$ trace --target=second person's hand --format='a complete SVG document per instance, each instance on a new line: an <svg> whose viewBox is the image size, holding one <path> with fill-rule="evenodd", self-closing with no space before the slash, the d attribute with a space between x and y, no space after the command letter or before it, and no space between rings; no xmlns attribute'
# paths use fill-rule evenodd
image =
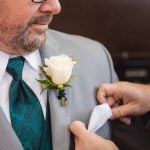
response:
<svg viewBox="0 0 150 150"><path fill-rule="evenodd" d="M120 118L122 122L123 122L126 124L130 124L130 117L127 116L135 115L133 116L141 115L149 111L150 109L150 85L139 84L127 82L116 82L118 83L108 84L102 84L99 89L97 95L97 97L100 103L108 103L112 108L112 119L116 119Z"/></svg>
<svg viewBox="0 0 150 150"><path fill-rule="evenodd" d="M84 124L82 122L78 121L74 121L74 122L70 124L69 128L71 132L75 135L75 150L118 150L117 146L111 141L103 138L99 136L94 133L90 132L86 129Z"/></svg>

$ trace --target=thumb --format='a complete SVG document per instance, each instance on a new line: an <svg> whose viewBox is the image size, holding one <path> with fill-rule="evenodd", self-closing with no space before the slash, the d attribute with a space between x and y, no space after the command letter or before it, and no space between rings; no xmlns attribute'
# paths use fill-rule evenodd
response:
<svg viewBox="0 0 150 150"><path fill-rule="evenodd" d="M84 123L79 121L75 121L73 122L69 125L70 132L71 131L76 137L80 138L79 137L85 136L84 135L86 132L87 131Z"/></svg>
<svg viewBox="0 0 150 150"><path fill-rule="evenodd" d="M126 104L124 105L112 108L112 115L111 119L116 119L124 117L131 115L133 115L133 110L134 110L131 104Z"/></svg>

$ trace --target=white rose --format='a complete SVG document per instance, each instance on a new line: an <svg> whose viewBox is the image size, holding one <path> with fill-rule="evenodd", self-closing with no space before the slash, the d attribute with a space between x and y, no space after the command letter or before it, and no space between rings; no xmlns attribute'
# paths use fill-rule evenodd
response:
<svg viewBox="0 0 150 150"><path fill-rule="evenodd" d="M76 62L72 60L72 58L65 55L61 55L59 56L54 56L44 60L47 67L43 67L44 70L48 76L50 76L54 84L55 83L57 85L61 85L67 83L69 80L72 74L72 70L74 65Z"/></svg>

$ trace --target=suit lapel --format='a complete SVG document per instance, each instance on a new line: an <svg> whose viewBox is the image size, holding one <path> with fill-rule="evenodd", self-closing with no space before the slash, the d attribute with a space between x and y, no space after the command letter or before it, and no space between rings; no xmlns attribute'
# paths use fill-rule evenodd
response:
<svg viewBox="0 0 150 150"><path fill-rule="evenodd" d="M70 111L71 93L71 88L66 88L66 94L68 101L67 100L66 106L62 107L59 103L58 99L57 98L57 90L49 90L48 93L48 98L50 106L51 124L52 136L53 150L59 150L57 149L65 150L69 150L70 138L70 133L68 129L68 126L70 122L71 110ZM44 60L44 58L48 58L52 56L57 55L60 51L60 46L52 37L51 39L51 43L46 43L40 50L42 60Z"/></svg>
<svg viewBox="0 0 150 150"><path fill-rule="evenodd" d="M70 89L67 89L66 95L68 99L66 103L66 106L62 107L59 102L59 100L57 98L57 91L55 90L49 90L49 100L51 116L52 135L53 145L53 150L57 150L61 148L61 150L68 150L69 148L70 138L70 134L68 130L68 126L70 122L70 115L71 117L70 110L70 100L71 98Z"/></svg>
<svg viewBox="0 0 150 150"><path fill-rule="evenodd" d="M10 124L6 118L1 108L0 109L0 144L1 148L0 149L5 150L10 150L8 149L15 150L23 150L23 148L18 138L15 133Z"/></svg>
<svg viewBox="0 0 150 150"><path fill-rule="evenodd" d="M44 61L45 58L48 58L57 54L58 50L60 49L60 45L54 38L49 35L49 40L47 40L44 46L40 48L40 52L42 60ZM51 41L49 44L48 41Z"/></svg>

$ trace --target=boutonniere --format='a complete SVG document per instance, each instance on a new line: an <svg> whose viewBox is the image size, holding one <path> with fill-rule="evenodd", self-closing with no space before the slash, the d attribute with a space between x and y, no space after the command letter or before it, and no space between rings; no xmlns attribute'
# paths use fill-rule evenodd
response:
<svg viewBox="0 0 150 150"><path fill-rule="evenodd" d="M58 96L57 96L59 101L60 101L61 106L65 106L65 103L67 99L65 91L66 86L67 87L71 87L71 85L69 83L71 79L72 75L72 71L74 66L76 63L76 61L71 57L69 57L65 55L61 55L57 56L53 56L48 59L44 59L44 63L46 63L42 66L40 66L41 73L47 78L44 80L36 80L39 82L43 85L43 89L42 91L46 89L57 89L58 91Z"/></svg>

